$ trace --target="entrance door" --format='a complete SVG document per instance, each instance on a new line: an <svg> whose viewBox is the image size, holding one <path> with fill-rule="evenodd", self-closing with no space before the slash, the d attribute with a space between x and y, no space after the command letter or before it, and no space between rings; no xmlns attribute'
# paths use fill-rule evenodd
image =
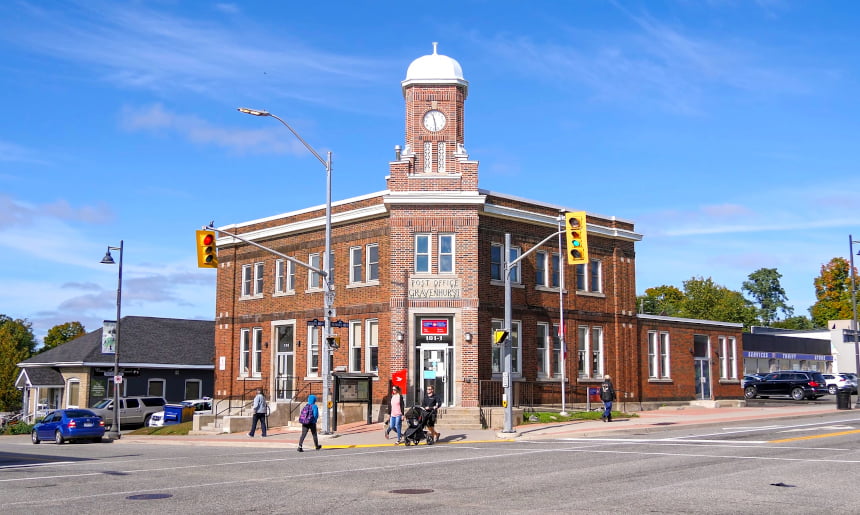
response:
<svg viewBox="0 0 860 515"><path fill-rule="evenodd" d="M695 361L696 389L696 398L700 400L711 400L710 359L696 359Z"/></svg>
<svg viewBox="0 0 860 515"><path fill-rule="evenodd" d="M454 399L453 390L453 365L452 354L453 348L443 344L425 344L420 346L419 351L421 358L421 397L416 400L420 403L427 386L433 385L437 394L441 399L443 407L452 405Z"/></svg>
<svg viewBox="0 0 860 515"><path fill-rule="evenodd" d="M294 367L294 325L280 325L275 327L275 333L277 340L276 354L275 361L276 365L275 376L276 401L287 401L293 398L295 388Z"/></svg>

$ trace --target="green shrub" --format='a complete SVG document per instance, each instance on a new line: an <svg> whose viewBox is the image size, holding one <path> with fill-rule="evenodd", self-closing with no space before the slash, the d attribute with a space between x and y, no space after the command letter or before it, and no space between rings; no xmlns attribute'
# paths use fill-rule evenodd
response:
<svg viewBox="0 0 860 515"><path fill-rule="evenodd" d="M3 434L10 435L29 434L34 426L25 422L19 421L7 425L4 429Z"/></svg>

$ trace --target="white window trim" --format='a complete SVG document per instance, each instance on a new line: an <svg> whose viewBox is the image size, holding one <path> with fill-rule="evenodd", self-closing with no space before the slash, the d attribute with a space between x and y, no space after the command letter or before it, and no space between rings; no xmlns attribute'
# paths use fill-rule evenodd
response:
<svg viewBox="0 0 860 515"><path fill-rule="evenodd" d="M241 378L249 377L250 375L251 342L251 334L249 328L243 328L240 332L239 366L238 375Z"/></svg>
<svg viewBox="0 0 860 515"><path fill-rule="evenodd" d="M186 399L195 399L202 398L203 393L202 386L202 380L198 379L185 379L183 386L183 391L186 395ZM197 394L192 396L187 396L188 388L190 384L197 384Z"/></svg>
<svg viewBox="0 0 860 515"><path fill-rule="evenodd" d="M439 275L446 274L455 274L457 270L456 263L456 235L453 233L440 233L438 236L439 239L437 253L437 265ZM441 268L442 259L443 255L449 255L451 260L451 270L446 271L442 271ZM442 238L450 238L452 242L450 246L451 250L450 254L442 254Z"/></svg>
<svg viewBox="0 0 860 515"><path fill-rule="evenodd" d="M589 380L601 380L605 369L604 334L603 326L595 326L579 325L577 328L577 375L580 379ZM593 370L593 357L595 352L594 331L599 332L599 337L600 341L596 343L596 347L598 358L597 370ZM579 370L579 352L583 352L584 356L583 363L585 367L584 371ZM580 351L580 340L584 331L585 337L585 341L582 351Z"/></svg>
<svg viewBox="0 0 860 515"><path fill-rule="evenodd" d="M432 274L433 268L432 258L433 254L433 248L432 233L419 233L414 235L414 253L413 257L414 261L414 273L419 274ZM426 237L427 245L426 257L427 259L427 270L419 270L418 267L419 256L423 256L426 254L418 252L418 240Z"/></svg>
<svg viewBox="0 0 860 515"><path fill-rule="evenodd" d="M308 269L307 292L321 291L323 288L323 284L324 280L322 275L312 270ZM308 257L308 264L323 271L321 260L322 260L322 252L317 252L315 253L310 253Z"/></svg>
<svg viewBox="0 0 860 515"><path fill-rule="evenodd" d="M378 375L380 362L379 355L379 319L367 319L365 322L365 352L364 365L367 373L374 373ZM376 347L377 357L377 367L374 371L372 367L372 349ZM375 328L376 332L375 339L373 333Z"/></svg>
<svg viewBox="0 0 860 515"><path fill-rule="evenodd" d="M251 376L255 378L260 378L262 375L262 360L263 346L262 327L254 327L252 330L252 345L251 349L252 353L251 357L252 361L252 367L250 373Z"/></svg>
<svg viewBox="0 0 860 515"><path fill-rule="evenodd" d="M362 283L365 277L365 262L362 247L360 246L353 246L349 248L349 280L348 284L352 285Z"/></svg>
<svg viewBox="0 0 860 515"><path fill-rule="evenodd" d="M252 264L242 264L241 288L241 292L240 299L252 298L253 284Z"/></svg>
<svg viewBox="0 0 860 515"><path fill-rule="evenodd" d="M253 298L260 298L263 296L264 286L264 278L265 268L263 262L254 262L253 287Z"/></svg>
<svg viewBox="0 0 860 515"><path fill-rule="evenodd" d="M285 259L280 259L275 262L275 280L273 296L294 295L295 293L295 264Z"/></svg>
<svg viewBox="0 0 860 515"><path fill-rule="evenodd" d="M535 282L536 288L549 288L550 276L549 270L548 253L545 251L535 251L535 271L541 274L535 274ZM542 261L542 268L540 267Z"/></svg>
<svg viewBox="0 0 860 515"><path fill-rule="evenodd" d="M362 335L363 334L362 321L358 320L349 322L349 343L348 366L349 372L361 372L364 364L362 341L363 340ZM355 360L354 353L357 349L360 359L358 368L354 367Z"/></svg>
<svg viewBox="0 0 860 515"><path fill-rule="evenodd" d="M77 408L79 407L81 382L79 378L71 378L66 382L65 394L66 398L65 407L68 408ZM78 384L78 398L74 404L71 403L70 392L71 394L71 384Z"/></svg>
<svg viewBox="0 0 860 515"><path fill-rule="evenodd" d="M150 385L154 383L161 383L162 387L161 389L162 395L166 397L167 393L166 386L166 380L159 378L149 378L147 381L146 396L155 395L150 393L151 390Z"/></svg>
<svg viewBox="0 0 860 515"><path fill-rule="evenodd" d="M365 265L365 282L368 284L378 285L379 283L380 264L379 259L379 243L372 243L365 245L365 254L366 258ZM376 258L375 265L377 277L373 278L370 277L372 261L370 259L371 254L370 249L375 247L376 251Z"/></svg>
<svg viewBox="0 0 860 515"><path fill-rule="evenodd" d="M550 333L550 324L545 322L538 322L537 325L538 330L536 332L539 339L543 331L543 340L542 354L540 350L542 348L538 345L539 341L535 343L538 351L538 362L542 364L543 371L539 370L537 372L537 377L542 378L548 378L552 376L550 367L551 365L551 360L550 356L552 352L551 348L552 340Z"/></svg>
<svg viewBox="0 0 860 515"><path fill-rule="evenodd" d="M511 337L512 353L516 352L516 360L514 360L512 354L512 365L514 369L510 372L513 378L518 378L522 376L522 346L521 338L522 332L522 325L521 320L512 320L509 339ZM493 353L499 352L499 371L492 371L494 377L501 377L504 366L501 350L502 345L492 344ZM504 320L500 319L491 319L491 327L493 330L504 327ZM490 338L492 338L493 331L490 331ZM493 361L491 358L491 368L493 365Z"/></svg>
<svg viewBox="0 0 860 515"><path fill-rule="evenodd" d="M322 332L321 328L314 326L309 326L306 347L306 377L311 378L316 378L321 377L320 371L322 363L321 364L322 354L320 351L320 341ZM314 353L318 355L316 371L312 370L313 357Z"/></svg>

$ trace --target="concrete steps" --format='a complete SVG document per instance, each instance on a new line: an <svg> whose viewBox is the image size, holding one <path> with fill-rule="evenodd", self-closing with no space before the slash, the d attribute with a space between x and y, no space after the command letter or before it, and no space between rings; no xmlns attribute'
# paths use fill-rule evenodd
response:
<svg viewBox="0 0 860 515"><path fill-rule="evenodd" d="M481 419L481 415L480 408L449 407L440 409L437 415L436 427L439 429L450 429L477 430L484 429Z"/></svg>

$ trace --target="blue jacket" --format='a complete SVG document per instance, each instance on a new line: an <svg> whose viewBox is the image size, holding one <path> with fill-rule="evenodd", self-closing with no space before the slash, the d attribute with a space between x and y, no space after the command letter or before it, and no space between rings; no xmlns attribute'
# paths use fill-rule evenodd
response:
<svg viewBox="0 0 860 515"><path fill-rule="evenodd" d="M312 424L316 424L319 416L319 409L316 403L317 397L312 394L308 396L308 402L312 407L313 413L313 417Z"/></svg>

